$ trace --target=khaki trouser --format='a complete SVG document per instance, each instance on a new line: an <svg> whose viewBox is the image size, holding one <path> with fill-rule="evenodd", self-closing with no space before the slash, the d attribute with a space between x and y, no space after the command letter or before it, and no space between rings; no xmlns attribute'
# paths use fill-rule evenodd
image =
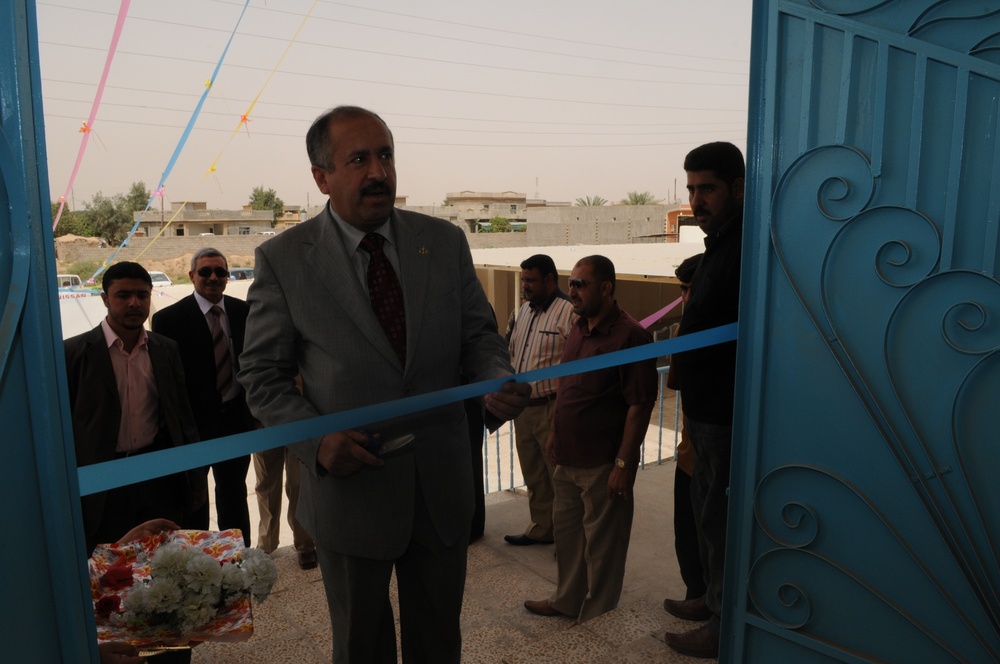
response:
<svg viewBox="0 0 1000 664"><path fill-rule="evenodd" d="M553 474L555 488L554 521L555 542L558 568L558 587L549 601L551 606L565 615L574 616L582 623L616 608L621 594L634 510L634 500L608 497L607 485L614 463L593 468L576 468L558 465Z"/></svg>
<svg viewBox="0 0 1000 664"><path fill-rule="evenodd" d="M280 447L252 455L256 477L255 491L257 498L260 519L258 534L258 546L266 552L271 553L278 547L279 541L283 474L285 477L284 487L288 500L287 521L292 530L294 548L299 552L310 552L315 550L315 546L311 538L295 517L300 483L300 461L286 448Z"/></svg>
<svg viewBox="0 0 1000 664"><path fill-rule="evenodd" d="M555 399L544 405L525 408L514 421L516 447L522 475L528 490L529 509L531 521L525 531L525 535L536 540L549 541L553 539L552 515L554 495L552 480L552 470L545 456L545 448L555 409Z"/></svg>

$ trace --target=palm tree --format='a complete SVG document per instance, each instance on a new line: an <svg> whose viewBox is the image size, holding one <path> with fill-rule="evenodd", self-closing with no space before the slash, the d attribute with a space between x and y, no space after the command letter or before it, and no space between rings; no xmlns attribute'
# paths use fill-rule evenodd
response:
<svg viewBox="0 0 1000 664"><path fill-rule="evenodd" d="M649 191L640 192L632 191L627 193L626 198L621 201L620 204L625 205L653 205L660 204L662 201L658 199Z"/></svg>
<svg viewBox="0 0 1000 664"><path fill-rule="evenodd" d="M581 206L602 206L607 204L607 200L600 196L587 196L583 198L577 198L574 205Z"/></svg>

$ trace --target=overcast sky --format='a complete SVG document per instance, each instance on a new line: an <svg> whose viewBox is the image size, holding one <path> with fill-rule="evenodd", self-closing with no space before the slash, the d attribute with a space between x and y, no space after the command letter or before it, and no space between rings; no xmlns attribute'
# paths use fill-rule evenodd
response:
<svg viewBox="0 0 1000 664"><path fill-rule="evenodd" d="M440 204L449 191L512 191L558 202L595 194L615 202L634 189L668 200L684 190L683 154L710 140L728 140L745 150L746 137L751 3L747 0L600 0L510 0L488 3L475 0L374 0L370 3L319 1L270 81L270 75L312 5L312 0L252 0L198 122L166 185L166 202L205 201L213 208L238 208L256 185L274 188L287 205L323 202L311 178L303 138L310 122L327 108L341 103L365 106L381 114L395 134L399 193L412 205ZM244 5L236 0L133 0L74 192L77 209L96 192L124 193L132 181L143 180L151 190L160 178ZM54 201L66 187L104 63L120 4L119 0L58 0L37 2L50 193ZM259 95L248 125L230 140L241 116ZM216 172L205 174L220 154Z"/></svg>

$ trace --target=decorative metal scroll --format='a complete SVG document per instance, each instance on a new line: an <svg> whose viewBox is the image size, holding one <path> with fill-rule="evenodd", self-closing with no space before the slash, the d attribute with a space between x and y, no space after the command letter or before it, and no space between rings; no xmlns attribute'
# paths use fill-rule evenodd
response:
<svg viewBox="0 0 1000 664"><path fill-rule="evenodd" d="M767 33L775 53L764 79L775 97L760 125L773 132L773 147L761 150L771 206L760 211L768 220L775 267L815 329L800 332L826 346L839 369L822 380L846 382L873 425L852 449L857 467L880 463L857 475L814 462L809 450L783 446L773 466L759 466L754 492L755 525L747 574L747 622L817 654L816 660L1000 662L1000 401L1000 157L1000 3L986 0L788 0L778 3ZM790 428L773 426L765 418L762 433ZM877 476L897 490L885 491Z"/></svg>

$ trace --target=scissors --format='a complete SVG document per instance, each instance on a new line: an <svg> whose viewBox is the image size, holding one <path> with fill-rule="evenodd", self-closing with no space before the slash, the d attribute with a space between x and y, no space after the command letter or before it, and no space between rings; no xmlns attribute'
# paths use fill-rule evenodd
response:
<svg viewBox="0 0 1000 664"><path fill-rule="evenodd" d="M376 437L374 433L367 429L359 430L366 436L366 442L364 447L368 452L377 457L387 457L410 446L415 438L414 433L406 434L390 440L384 441Z"/></svg>

